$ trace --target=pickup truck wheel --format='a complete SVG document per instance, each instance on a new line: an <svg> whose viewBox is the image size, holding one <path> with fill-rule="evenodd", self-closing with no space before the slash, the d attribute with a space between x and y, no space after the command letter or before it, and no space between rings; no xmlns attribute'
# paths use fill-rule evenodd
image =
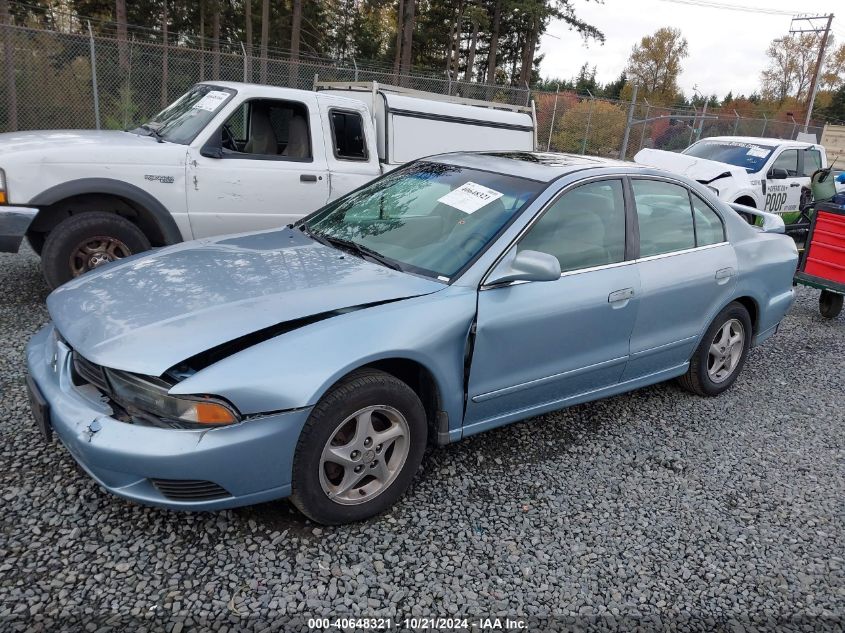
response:
<svg viewBox="0 0 845 633"><path fill-rule="evenodd" d="M69 217L53 228L47 237L42 250L41 259L43 274L49 286L55 288L71 279L106 263L148 250L150 246L150 242L141 230L129 220L115 214L102 212L90 212Z"/></svg>
<svg viewBox="0 0 845 633"><path fill-rule="evenodd" d="M834 293L827 290L822 290L819 299L819 307L821 315L828 319L834 319L839 315L842 309L844 296L840 294Z"/></svg>
<svg viewBox="0 0 845 633"><path fill-rule="evenodd" d="M319 523L333 525L366 519L383 511L397 501L409 485L421 462L427 441L427 426L425 412L419 397L407 384L389 374L375 370L361 370L354 373L327 393L313 409L301 433L294 458L291 501L306 516Z"/></svg>
<svg viewBox="0 0 845 633"><path fill-rule="evenodd" d="M701 396L716 396L728 389L736 380L744 365L751 345L752 331L751 319L746 308L738 302L733 302L720 312L711 324L691 358L688 372L677 380L684 389Z"/></svg>

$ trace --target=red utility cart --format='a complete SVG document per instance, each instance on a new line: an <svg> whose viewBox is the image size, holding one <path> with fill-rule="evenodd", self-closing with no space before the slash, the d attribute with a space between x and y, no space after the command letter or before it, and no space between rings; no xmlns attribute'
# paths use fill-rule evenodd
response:
<svg viewBox="0 0 845 633"><path fill-rule="evenodd" d="M821 289L819 301L820 311L825 318L834 318L841 312L845 290L845 207L829 203L817 203L807 238L806 247L795 276L796 283Z"/></svg>

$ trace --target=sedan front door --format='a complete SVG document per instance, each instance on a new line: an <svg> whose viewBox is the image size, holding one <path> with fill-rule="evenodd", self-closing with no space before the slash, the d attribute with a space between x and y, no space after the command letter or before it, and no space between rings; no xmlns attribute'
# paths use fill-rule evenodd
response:
<svg viewBox="0 0 845 633"><path fill-rule="evenodd" d="M635 322L640 284L635 263L626 256L626 215L622 179L605 179L570 189L550 205L517 243L516 248L544 252L558 257L563 273L558 281L515 283L483 289L479 291L476 331L469 378L464 433L469 434L548 410L559 408L583 395L618 384L628 359L630 334Z"/></svg>

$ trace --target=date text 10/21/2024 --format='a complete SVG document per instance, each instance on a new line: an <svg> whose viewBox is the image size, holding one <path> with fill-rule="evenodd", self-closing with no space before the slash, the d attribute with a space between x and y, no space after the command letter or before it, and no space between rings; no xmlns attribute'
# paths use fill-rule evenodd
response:
<svg viewBox="0 0 845 633"><path fill-rule="evenodd" d="M430 617L421 616L405 618L384 618L368 617L309 618L308 625L309 630L371 630L375 631L414 630L495 631L501 630L522 631L528 630L528 625L526 621L518 618L508 618L490 617L468 618Z"/></svg>

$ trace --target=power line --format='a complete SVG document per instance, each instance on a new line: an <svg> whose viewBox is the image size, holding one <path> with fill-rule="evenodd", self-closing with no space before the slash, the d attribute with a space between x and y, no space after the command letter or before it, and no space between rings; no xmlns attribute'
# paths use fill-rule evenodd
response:
<svg viewBox="0 0 845 633"><path fill-rule="evenodd" d="M792 10L782 10L759 7L753 7L749 6L728 4L709 0L660 0L664 2L724 10L774 15L785 15L792 16L799 12Z"/></svg>

